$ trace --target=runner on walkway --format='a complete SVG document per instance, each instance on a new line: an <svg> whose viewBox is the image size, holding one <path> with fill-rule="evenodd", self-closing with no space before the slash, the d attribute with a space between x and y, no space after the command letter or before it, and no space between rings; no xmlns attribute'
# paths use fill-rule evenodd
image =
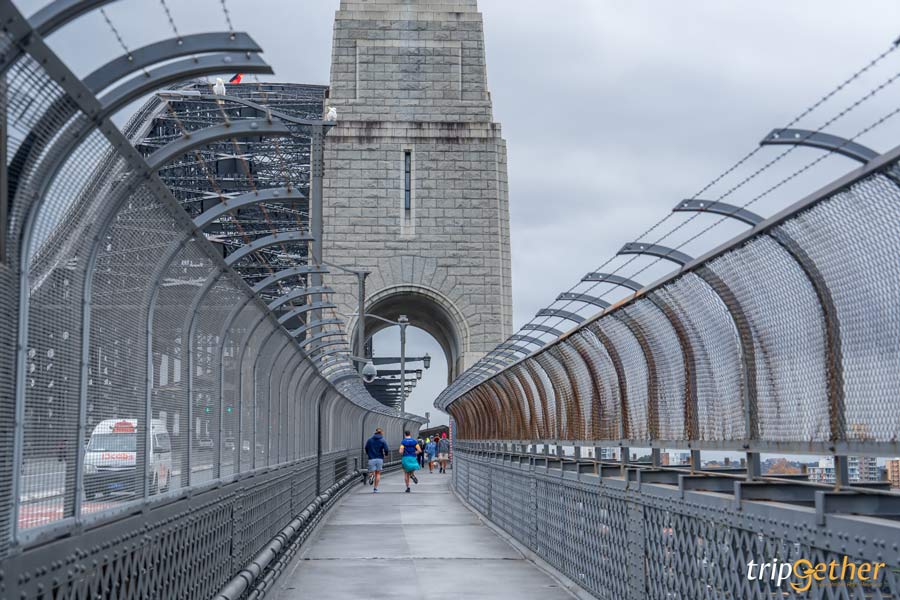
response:
<svg viewBox="0 0 900 600"><path fill-rule="evenodd" d="M437 445L438 459L440 463L440 473L446 473L446 466L449 459L450 447L450 441L447 437L446 433L443 433L442 436Z"/></svg>
<svg viewBox="0 0 900 600"><path fill-rule="evenodd" d="M402 465L404 472L406 487L405 493L410 493L410 478L414 483L419 484L415 475L415 471L419 469L419 464L417 456L421 454L422 450L417 440L411 437L410 431L404 431L405 436L401 443L399 450L402 456Z"/></svg>
<svg viewBox="0 0 900 600"><path fill-rule="evenodd" d="M374 483L373 493L377 493L383 467L384 458L389 457L389 447L383 437L383 432L380 428L376 428L374 435L366 442L365 448L368 458L368 482L370 485Z"/></svg>

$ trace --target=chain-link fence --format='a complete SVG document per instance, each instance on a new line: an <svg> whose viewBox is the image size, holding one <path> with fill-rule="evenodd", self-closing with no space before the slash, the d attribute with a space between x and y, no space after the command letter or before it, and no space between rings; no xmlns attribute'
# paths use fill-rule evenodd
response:
<svg viewBox="0 0 900 600"><path fill-rule="evenodd" d="M657 472L619 471L619 467L531 452L512 444L459 442L454 447L453 487L462 499L512 537L524 548L594 597L605 600L738 599L787 598L837 598L859 600L885 600L900 597L900 575L895 522L842 514L822 515L812 493L805 496L805 506L799 508L781 496L778 501L740 502L739 495L759 498L766 484L749 483L724 475ZM855 565L870 564L861 579ZM807 571L807 566L826 565L818 571ZM765 563L768 569L762 577L759 568ZM852 576L844 564L853 564Z"/></svg>
<svg viewBox="0 0 900 600"><path fill-rule="evenodd" d="M900 180L896 166L899 150L881 156L654 285L643 289L543 348L455 398L443 399L458 424L460 439L565 441L589 446L712 449L745 452L785 452L892 456L900 454L900 264L896 258L900 249Z"/></svg>
<svg viewBox="0 0 900 600"><path fill-rule="evenodd" d="M184 206L195 193L210 148L195 150L200 162L149 164L145 155L181 142L180 157L194 149L184 141L203 132L192 126L142 153L108 119L126 98L135 99L149 91L144 86L99 97L86 80L81 82L41 40L41 19L24 19L10 2L2 1L2 52L6 221L0 276L0 489L0 557L4 562L3 595L19 597L211 597L252 561L276 538L288 546L362 469L364 438L379 426L392 441L423 422L418 417L400 416L372 399L347 363L313 361L291 330L312 320L287 320L272 308L274 290L263 292L229 256L239 244L218 244L195 220L210 205ZM235 158L220 178L237 174L259 187L286 185L280 178L284 161L306 156L297 198L308 199L311 179L322 176L311 168L309 136L293 136L294 123L282 123L257 104L226 110L207 98L208 126L229 127L234 111L248 110L263 121L263 132L248 125L266 176ZM274 222L263 204L221 214L218 235L234 234L245 245L274 232L308 230L308 204L302 212L269 197ZM291 269L305 278L280 278L282 294L307 285L308 254L295 238L276 262L264 252L247 253L253 277ZM170 63L148 73L144 49L136 49L132 66L117 67L120 78L139 68L160 85L234 66L214 53L183 72ZM245 34L226 33L211 46L207 34L173 42L174 53L217 51L252 42ZM89 8L59 2L57 14L44 14L44 29L58 26ZM158 62L173 58L155 49ZM245 58L262 72L257 56ZM285 265L285 255L305 262ZM192 188L177 185L192 177Z"/></svg>

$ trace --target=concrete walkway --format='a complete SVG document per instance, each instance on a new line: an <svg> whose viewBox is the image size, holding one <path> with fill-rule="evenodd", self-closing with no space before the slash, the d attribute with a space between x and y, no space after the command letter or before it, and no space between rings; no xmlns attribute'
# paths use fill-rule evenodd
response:
<svg viewBox="0 0 900 600"><path fill-rule="evenodd" d="M464 506L449 489L450 475L430 474L426 470L418 472L419 484L413 485L411 494L405 493L402 473L389 474L383 480L378 494L372 494L372 486L359 486L345 495L281 577L273 594L279 600L314 598L333 600L424 598L431 600L467 599L569 600L573 598L557 581L528 561L514 548L481 522L478 517Z"/></svg>

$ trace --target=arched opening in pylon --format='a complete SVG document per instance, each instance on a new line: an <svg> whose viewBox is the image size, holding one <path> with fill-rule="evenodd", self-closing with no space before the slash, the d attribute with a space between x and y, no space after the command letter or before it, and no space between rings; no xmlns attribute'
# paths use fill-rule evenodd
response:
<svg viewBox="0 0 900 600"><path fill-rule="evenodd" d="M452 302L440 293L423 286L403 285L384 289L369 297L366 313L394 321L404 314L409 320L410 326L423 330L435 340L442 350L447 362L447 383L451 381L463 371L470 336L465 318ZM366 335L367 339L391 325L369 316L366 320Z"/></svg>

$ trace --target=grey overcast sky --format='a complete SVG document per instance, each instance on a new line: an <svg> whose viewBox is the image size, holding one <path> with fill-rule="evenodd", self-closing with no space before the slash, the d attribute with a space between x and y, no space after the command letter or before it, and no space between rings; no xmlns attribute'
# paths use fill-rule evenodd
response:
<svg viewBox="0 0 900 600"><path fill-rule="evenodd" d="M508 142L515 325L519 325L667 213L678 200L689 197L751 149L771 128L783 125L889 46L900 34L900 3L892 1L766 0L721 2L712 0L479 0L485 23L488 76L496 117ZM248 31L262 46L280 81L328 83L333 15L339 0L226 0L236 29ZM97 13L51 39L51 45L63 52L81 75L121 51L103 19ZM172 35L158 0L120 0L106 11L128 46L134 47ZM900 72L900 50L797 124L816 129L870 90ZM854 165L843 158L830 158L754 203L753 209L767 215ZM826 128L849 137L900 105L900 83L894 83ZM225 28L219 0L167 0L181 33ZM803 149L728 197L731 203L743 204L819 154ZM414 412L436 411L430 404L447 377L438 364L415 391L408 407ZM704 194L717 197L782 150L770 147ZM884 151L897 144L899 116L858 140ZM721 225L684 247L695 254L733 235L739 228ZM441 353L429 337L412 333L409 353ZM698 220L677 231L667 242L677 245L713 222ZM397 337L387 330L375 340L379 351L388 354ZM667 270L656 264L638 278L650 282ZM22 0L17 3L27 15L44 1ZM666 223L650 237L678 226L681 216Z"/></svg>

